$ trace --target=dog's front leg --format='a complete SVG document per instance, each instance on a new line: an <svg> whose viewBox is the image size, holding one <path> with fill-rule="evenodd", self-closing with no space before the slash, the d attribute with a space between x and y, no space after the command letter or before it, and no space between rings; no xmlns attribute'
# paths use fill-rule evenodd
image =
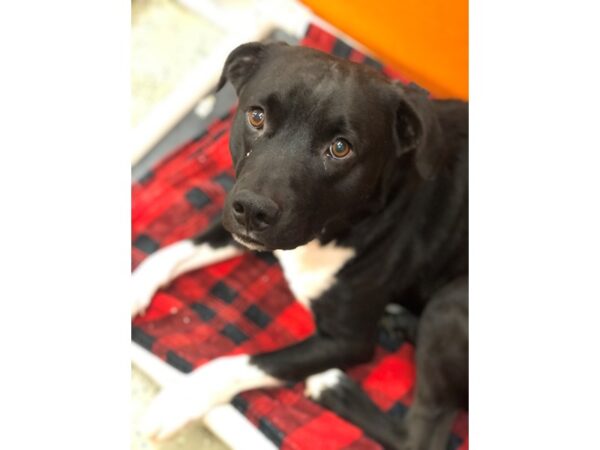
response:
<svg viewBox="0 0 600 450"><path fill-rule="evenodd" d="M208 230L195 238L183 240L167 246L147 257L136 269L132 274L133 282L133 293L131 307L132 316L144 311L150 303L153 296L158 289L166 285L178 276L188 271L212 264L236 256L242 252L241 248L234 242L230 235L222 226L219 219Z"/></svg>
<svg viewBox="0 0 600 450"><path fill-rule="evenodd" d="M239 392L256 388L277 386L286 381L299 381L310 375L330 368L354 364L369 359L372 353L372 345L365 345L365 341L340 340L315 334L306 340L279 350L253 356L241 355L217 358L187 375L185 380L164 388L151 405L143 420L142 429L149 436L156 439L164 439L188 423L200 418L214 406L230 401Z"/></svg>
<svg viewBox="0 0 600 450"><path fill-rule="evenodd" d="M336 367L345 367L367 361L372 357L374 346L370 339L342 339L316 334L311 337L294 345L272 352L256 355L250 358L250 363L257 366L266 373L274 377L287 381L300 381L311 375Z"/></svg>

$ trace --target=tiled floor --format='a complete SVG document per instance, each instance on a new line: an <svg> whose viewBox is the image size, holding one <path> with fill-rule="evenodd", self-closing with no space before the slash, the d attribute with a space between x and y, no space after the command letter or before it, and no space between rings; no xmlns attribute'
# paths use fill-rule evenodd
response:
<svg viewBox="0 0 600 450"><path fill-rule="evenodd" d="M131 121L133 126L137 125L152 108L167 96L184 77L186 73L208 55L212 48L224 37L224 33L207 19L188 10L174 0L132 0L131 58Z"/></svg>

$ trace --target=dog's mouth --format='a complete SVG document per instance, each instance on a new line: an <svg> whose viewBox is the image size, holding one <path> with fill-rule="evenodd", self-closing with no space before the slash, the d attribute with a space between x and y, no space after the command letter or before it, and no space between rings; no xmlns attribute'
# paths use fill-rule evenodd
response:
<svg viewBox="0 0 600 450"><path fill-rule="evenodd" d="M268 249L263 243L246 235L236 233L232 233L233 238L239 243L251 250L260 251L267 251Z"/></svg>

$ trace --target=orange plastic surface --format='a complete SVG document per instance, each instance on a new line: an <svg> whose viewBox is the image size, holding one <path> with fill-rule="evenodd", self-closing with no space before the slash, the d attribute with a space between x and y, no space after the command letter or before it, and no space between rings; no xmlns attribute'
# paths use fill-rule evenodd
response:
<svg viewBox="0 0 600 450"><path fill-rule="evenodd" d="M372 51L379 59L397 69L414 81L426 88L435 96L468 99L468 0L333 0L329 1L302 0L314 13Z"/></svg>

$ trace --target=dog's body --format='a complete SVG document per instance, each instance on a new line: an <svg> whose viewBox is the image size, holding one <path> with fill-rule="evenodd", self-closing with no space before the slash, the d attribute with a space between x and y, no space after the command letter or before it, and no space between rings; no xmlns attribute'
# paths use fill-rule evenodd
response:
<svg viewBox="0 0 600 450"><path fill-rule="evenodd" d="M219 358L191 374L185 385L164 390L148 415L147 430L159 438L202 415L214 404L225 401L241 390L276 385L288 380L301 380L332 368L346 367L370 359L374 350L376 327L386 305L393 301L429 318L424 325L441 320L435 310L448 296L461 298L466 306L466 278L468 271L468 155L468 105L457 101L430 101L420 88L393 84L373 70L304 48L250 43L235 49L227 60L220 85L229 80L238 92L240 103L231 131L230 144L237 180L227 199L222 221L200 237L167 247L148 258L135 272L133 313L145 309L155 290L183 272L236 254L242 245L257 250L273 250L280 261L293 293L314 315L317 331L313 336L290 347L259 355ZM459 332L428 326L425 339L419 331L420 342L459 342L449 355L438 345L427 345L427 354L417 355L416 415L432 414L433 419L408 428L402 439L418 448L428 448L428 428L437 424L439 416L466 405L466 308L450 308L450 315L465 317ZM322 388L336 389L329 383L320 383L317 375L308 383L310 395L320 398ZM433 357L445 367L460 367L442 378L429 369ZM338 410L333 395L327 405Z"/></svg>

